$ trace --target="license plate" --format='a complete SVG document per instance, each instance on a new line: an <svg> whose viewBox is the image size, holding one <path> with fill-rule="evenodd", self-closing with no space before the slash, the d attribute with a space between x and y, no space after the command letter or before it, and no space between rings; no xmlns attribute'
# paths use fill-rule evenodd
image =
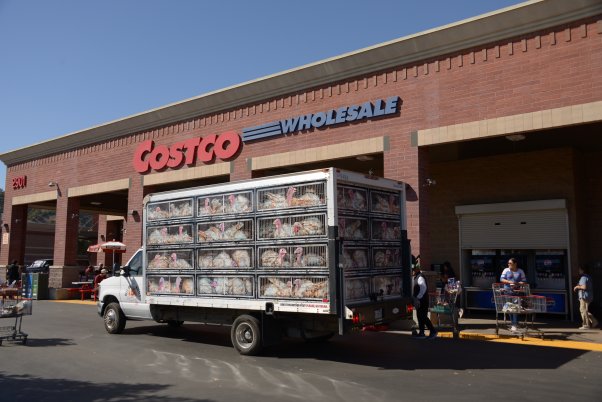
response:
<svg viewBox="0 0 602 402"><path fill-rule="evenodd" d="M374 310L374 317L377 322L382 320L383 318L383 308Z"/></svg>

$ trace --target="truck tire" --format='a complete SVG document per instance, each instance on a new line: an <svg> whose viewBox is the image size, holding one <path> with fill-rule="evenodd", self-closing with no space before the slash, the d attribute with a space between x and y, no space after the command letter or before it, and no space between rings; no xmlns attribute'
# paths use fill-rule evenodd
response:
<svg viewBox="0 0 602 402"><path fill-rule="evenodd" d="M103 317L103 319L106 331L110 334L117 334L121 333L124 329L126 324L126 318L121 309L118 303L112 301L106 308Z"/></svg>
<svg viewBox="0 0 602 402"><path fill-rule="evenodd" d="M231 340L234 347L241 355L254 355L258 354L262 347L260 326L258 318L248 315L241 315L235 319L231 329Z"/></svg>

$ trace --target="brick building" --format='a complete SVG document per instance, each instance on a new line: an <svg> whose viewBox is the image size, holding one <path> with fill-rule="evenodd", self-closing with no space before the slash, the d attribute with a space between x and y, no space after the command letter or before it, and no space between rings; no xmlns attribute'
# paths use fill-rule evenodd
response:
<svg viewBox="0 0 602 402"><path fill-rule="evenodd" d="M116 237L129 246L125 259L142 243L143 197L154 192L331 166L380 175L408 183L409 234L414 254L420 254L423 267L449 260L466 286L465 302L470 309L491 308L487 290L510 256L518 257L533 286L550 298L552 311L565 315L571 310L571 291L579 262L602 271L602 237L597 234L602 221L602 140L598 134L602 127L602 3L597 0L550 0L529 2L249 82L125 118L0 155L8 168L0 265L14 259L24 261L28 233L27 210L33 208L55 209L56 219L50 287L65 287L76 275L79 212L93 213L98 221L98 242ZM236 151L232 156L205 163L203 150L209 152L212 148ZM390 99L398 99L392 113L383 113ZM224 141L227 132L243 139L237 148L237 140ZM298 130L287 134L278 133L295 122ZM175 158L169 161L170 146Z"/></svg>

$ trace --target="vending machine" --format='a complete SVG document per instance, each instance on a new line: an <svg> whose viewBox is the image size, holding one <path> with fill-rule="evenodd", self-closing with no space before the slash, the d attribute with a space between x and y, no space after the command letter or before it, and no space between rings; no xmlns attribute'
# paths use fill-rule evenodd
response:
<svg viewBox="0 0 602 402"><path fill-rule="evenodd" d="M566 273L565 254L564 250L546 250L544 251L536 251L535 256L536 284L537 284L536 289L566 289Z"/></svg>
<svg viewBox="0 0 602 402"><path fill-rule="evenodd" d="M467 309L484 310L490 310L495 308L492 292L492 284L497 281L499 274L495 264L496 258L496 250L473 249L464 251L464 271L462 276L468 282L465 287L465 301Z"/></svg>

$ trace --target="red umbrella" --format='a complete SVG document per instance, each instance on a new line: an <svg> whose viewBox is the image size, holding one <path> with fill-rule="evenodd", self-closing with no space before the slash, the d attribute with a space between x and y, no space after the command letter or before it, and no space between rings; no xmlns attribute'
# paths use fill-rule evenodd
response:
<svg viewBox="0 0 602 402"><path fill-rule="evenodd" d="M101 246L101 244L93 244L95 245L91 245L87 248L87 252L92 253L98 253L102 251Z"/></svg>

